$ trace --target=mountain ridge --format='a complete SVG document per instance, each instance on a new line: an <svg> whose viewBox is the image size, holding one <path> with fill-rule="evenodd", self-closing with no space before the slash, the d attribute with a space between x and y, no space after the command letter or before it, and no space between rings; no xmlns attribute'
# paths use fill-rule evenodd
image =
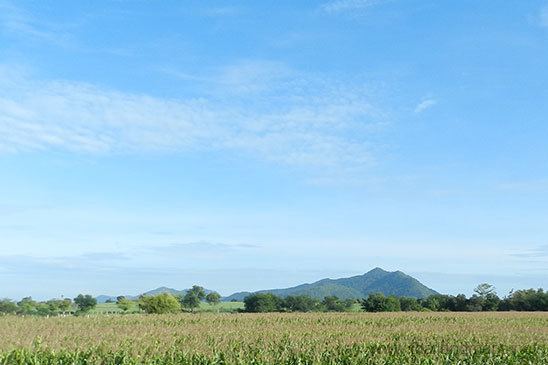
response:
<svg viewBox="0 0 548 365"><path fill-rule="evenodd" d="M400 271L389 272L377 267L364 274L345 278L333 279L327 278L311 283L302 284L292 287L281 289L274 289L260 290L253 293L271 293L281 297L285 297L291 295L307 295L315 298L322 299L326 296L334 295L342 299L354 299L366 297L369 294L378 292L388 295L404 296L418 298L423 298L439 293L434 290L427 287L416 279ZM239 292L223 298L224 301L240 301L253 292Z"/></svg>

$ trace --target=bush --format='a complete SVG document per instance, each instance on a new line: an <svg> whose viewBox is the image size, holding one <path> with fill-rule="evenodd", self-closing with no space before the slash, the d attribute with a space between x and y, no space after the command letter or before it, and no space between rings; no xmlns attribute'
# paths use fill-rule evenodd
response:
<svg viewBox="0 0 548 365"><path fill-rule="evenodd" d="M278 297L270 293L259 293L255 294L252 294L244 298L245 310L247 312L253 312L257 313L262 312L273 312L281 310L282 304L282 300Z"/></svg>
<svg viewBox="0 0 548 365"><path fill-rule="evenodd" d="M139 300L138 304L140 309L144 311L148 314L159 314L176 313L181 312L182 308L180 303L178 299L172 295L167 293L163 293L155 296L142 296Z"/></svg>

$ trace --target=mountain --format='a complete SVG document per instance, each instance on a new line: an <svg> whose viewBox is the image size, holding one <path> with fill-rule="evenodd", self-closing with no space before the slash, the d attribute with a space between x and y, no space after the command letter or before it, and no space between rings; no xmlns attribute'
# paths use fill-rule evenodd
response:
<svg viewBox="0 0 548 365"><path fill-rule="evenodd" d="M342 299L362 298L372 293L380 292L386 295L392 295L419 298L427 297L438 293L422 284L416 279L400 271L390 272L384 270L380 268L376 268L362 275L347 278L333 279L325 279L309 284L304 284L289 288L279 289L262 290L255 293L271 293L281 297L285 297L291 295L305 295L321 299L327 296L336 296ZM238 292L222 299L225 301L242 301L251 292Z"/></svg>
<svg viewBox="0 0 548 365"><path fill-rule="evenodd" d="M175 296L181 296L186 294L187 290L177 290L172 288L166 287L160 287L155 289L154 289L144 293L141 295L149 296L153 296L166 293L171 294Z"/></svg>

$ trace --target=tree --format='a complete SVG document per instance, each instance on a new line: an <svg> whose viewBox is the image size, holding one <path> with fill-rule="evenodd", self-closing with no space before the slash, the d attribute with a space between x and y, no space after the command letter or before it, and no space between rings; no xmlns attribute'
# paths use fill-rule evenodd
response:
<svg viewBox="0 0 548 365"><path fill-rule="evenodd" d="M290 311L299 312L308 312L312 311L317 310L320 304L318 300L304 295L298 296L288 296L284 299L282 304L284 308Z"/></svg>
<svg viewBox="0 0 548 365"><path fill-rule="evenodd" d="M197 285L193 285L191 289L188 290L181 300L181 304L186 308L191 310L192 312L200 306L201 301L203 301L206 297L205 289L202 287Z"/></svg>
<svg viewBox="0 0 548 365"><path fill-rule="evenodd" d="M133 302L124 297L120 297L118 298L117 299L117 305L124 313L130 310Z"/></svg>
<svg viewBox="0 0 548 365"><path fill-rule="evenodd" d="M0 302L0 314L14 314L18 311L18 307L16 303L11 300L7 299L1 299Z"/></svg>
<svg viewBox="0 0 548 365"><path fill-rule="evenodd" d="M402 297L400 298L399 298L401 310L404 311L421 311L422 308L419 303L417 299L409 297Z"/></svg>
<svg viewBox="0 0 548 365"><path fill-rule="evenodd" d="M180 303L184 306L183 307L191 310L193 313L195 309L199 307L201 302L200 298L196 292L192 290L189 290L182 299Z"/></svg>
<svg viewBox="0 0 548 365"><path fill-rule="evenodd" d="M487 283L481 283L483 284L479 284L474 290L474 292L478 294L479 297L484 298L488 295L490 294L494 294L496 295L495 287Z"/></svg>
<svg viewBox="0 0 548 365"><path fill-rule="evenodd" d="M398 298L394 296L390 296L386 297L383 293L374 293L369 295L366 299L362 300L362 309L367 312L393 312L401 310L400 302Z"/></svg>
<svg viewBox="0 0 548 365"><path fill-rule="evenodd" d="M219 304L221 299L221 295L219 293L215 292L210 292L212 293L208 293L205 298L206 302L210 304L211 305L215 305Z"/></svg>
<svg viewBox="0 0 548 365"><path fill-rule="evenodd" d="M279 311L281 308L282 300L278 297L270 293L255 293L257 294L252 294L244 298L245 311L258 313L259 312L272 312Z"/></svg>
<svg viewBox="0 0 548 365"><path fill-rule="evenodd" d="M421 300L421 303L422 307L428 310L434 311L438 311L441 309L439 296L435 295L433 295Z"/></svg>
<svg viewBox="0 0 548 365"><path fill-rule="evenodd" d="M189 291L196 295L200 301L204 300L206 296L205 289L202 287L197 285L193 285L193 286Z"/></svg>
<svg viewBox="0 0 548 365"><path fill-rule="evenodd" d="M75 303L78 308L79 313L86 313L90 311L91 309L95 308L97 304L97 300L93 297L91 295L87 295L79 294L74 300L74 305Z"/></svg>
<svg viewBox="0 0 548 365"><path fill-rule="evenodd" d="M168 293L165 293L154 296L142 296L139 300L138 305L140 309L144 311L148 314L158 314L177 313L181 311L181 305L178 299L172 295Z"/></svg>
<svg viewBox="0 0 548 365"><path fill-rule="evenodd" d="M59 305L59 311L64 315L72 309L73 304L71 299L69 298L65 298L60 301L58 305Z"/></svg>
<svg viewBox="0 0 548 365"><path fill-rule="evenodd" d="M37 314L37 307L38 303L31 298L33 297L26 297L17 303L18 309L18 313L24 315L33 315Z"/></svg>
<svg viewBox="0 0 548 365"><path fill-rule="evenodd" d="M504 299L501 306L506 310L527 311L548 311L548 292L546 292L542 289L534 290L536 289L529 289L525 290L519 290L510 293L508 297Z"/></svg>
<svg viewBox="0 0 548 365"><path fill-rule="evenodd" d="M45 315L55 315L64 314L71 309L72 305L72 301L69 299L51 299L45 303L48 307L48 311L45 310L45 308L40 308L40 304L38 307L40 314Z"/></svg>

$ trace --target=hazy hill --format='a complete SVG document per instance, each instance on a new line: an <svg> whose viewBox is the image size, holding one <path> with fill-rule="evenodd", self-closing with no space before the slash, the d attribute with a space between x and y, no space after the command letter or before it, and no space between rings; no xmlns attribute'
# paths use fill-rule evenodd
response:
<svg viewBox="0 0 548 365"><path fill-rule="evenodd" d="M334 295L342 299L366 297L368 294L378 292L388 295L404 296L418 298L423 298L438 293L424 285L414 278L400 271L390 272L384 270L380 268L376 268L362 275L347 278L335 279L325 279L309 284L304 284L289 288L281 289L271 289L258 291L258 293L271 293L283 297L291 295L306 295L321 299L327 296ZM238 292L222 299L225 301L241 301L251 292Z"/></svg>
<svg viewBox="0 0 548 365"><path fill-rule="evenodd" d="M167 293L177 296L184 296L189 289L179 290L167 287L160 287L135 296L129 295L124 296L131 300L136 300L142 295L146 295L151 296L160 294ZM117 297L115 296L101 295L96 298L98 303L104 303L110 300L112 301L116 301ZM206 294L211 292L211 290L205 289Z"/></svg>

